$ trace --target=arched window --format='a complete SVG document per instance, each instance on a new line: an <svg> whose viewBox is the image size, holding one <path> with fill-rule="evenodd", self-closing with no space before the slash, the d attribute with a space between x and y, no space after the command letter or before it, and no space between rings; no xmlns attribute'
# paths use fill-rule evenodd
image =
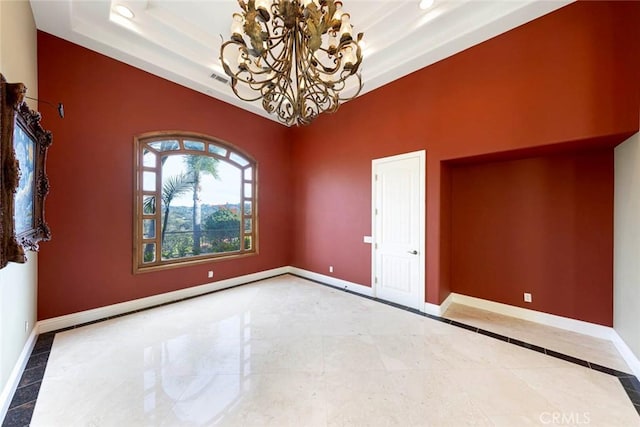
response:
<svg viewBox="0 0 640 427"><path fill-rule="evenodd" d="M134 192L134 272L149 271L207 261L216 258L241 256L256 253L257 241L256 186L256 162L247 154L229 144L204 135L182 132L142 134L135 139L135 169L136 182Z"/></svg>

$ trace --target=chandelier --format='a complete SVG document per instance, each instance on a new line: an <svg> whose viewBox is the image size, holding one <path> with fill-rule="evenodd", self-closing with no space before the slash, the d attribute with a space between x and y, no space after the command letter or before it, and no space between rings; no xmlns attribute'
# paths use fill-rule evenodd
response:
<svg viewBox="0 0 640 427"><path fill-rule="evenodd" d="M361 91L362 81L358 70L362 60L361 45L362 33L353 38L349 15L341 10L343 2L330 0L237 0L243 12L234 14L231 29L231 38L221 45L220 59L225 72L231 79L231 88L237 97L246 101L262 100L262 106L270 114L275 114L279 121L287 125L306 125L322 112L335 112L340 104L356 97Z"/></svg>

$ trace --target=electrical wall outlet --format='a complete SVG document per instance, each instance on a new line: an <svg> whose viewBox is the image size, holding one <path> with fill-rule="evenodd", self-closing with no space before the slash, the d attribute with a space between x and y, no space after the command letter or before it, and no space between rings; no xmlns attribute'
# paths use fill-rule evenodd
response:
<svg viewBox="0 0 640 427"><path fill-rule="evenodd" d="M25 332L27 332L28 334L29 330L29 321L25 321L24 326L25 324Z"/></svg>
<svg viewBox="0 0 640 427"><path fill-rule="evenodd" d="M329 272L332 273L333 273L333 266L329 266Z"/></svg>
<svg viewBox="0 0 640 427"><path fill-rule="evenodd" d="M208 271L208 278L213 278L213 271Z"/></svg>
<svg viewBox="0 0 640 427"><path fill-rule="evenodd" d="M532 301L532 297L531 293L524 293L524 302L531 303Z"/></svg>

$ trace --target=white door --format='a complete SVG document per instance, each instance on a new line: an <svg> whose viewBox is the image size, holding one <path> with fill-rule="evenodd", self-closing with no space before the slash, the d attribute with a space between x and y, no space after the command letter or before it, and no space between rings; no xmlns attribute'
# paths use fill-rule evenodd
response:
<svg viewBox="0 0 640 427"><path fill-rule="evenodd" d="M425 215L425 152L421 151L386 158L373 160L372 165L373 197L373 280L374 294L378 298L424 311Z"/></svg>

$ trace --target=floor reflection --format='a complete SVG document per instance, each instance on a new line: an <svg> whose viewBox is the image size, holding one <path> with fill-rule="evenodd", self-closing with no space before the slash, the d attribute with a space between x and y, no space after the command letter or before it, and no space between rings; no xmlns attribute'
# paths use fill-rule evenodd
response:
<svg viewBox="0 0 640 427"><path fill-rule="evenodd" d="M177 421L198 425L218 424L229 412L233 411L243 397L243 391L250 391L251 355L251 312L247 311L241 314L233 315L209 325L196 333L185 333L148 347L144 348L144 411L146 419L152 426L157 420L157 404L167 398L173 403L171 411ZM204 347L202 334L207 336ZM161 422L166 425L168 419Z"/></svg>
<svg viewBox="0 0 640 427"><path fill-rule="evenodd" d="M59 333L54 340L31 423L32 427L226 426L429 425L539 425L542 413L588 413L593 425L640 425L637 411L617 378L471 331L290 276L283 276Z"/></svg>

